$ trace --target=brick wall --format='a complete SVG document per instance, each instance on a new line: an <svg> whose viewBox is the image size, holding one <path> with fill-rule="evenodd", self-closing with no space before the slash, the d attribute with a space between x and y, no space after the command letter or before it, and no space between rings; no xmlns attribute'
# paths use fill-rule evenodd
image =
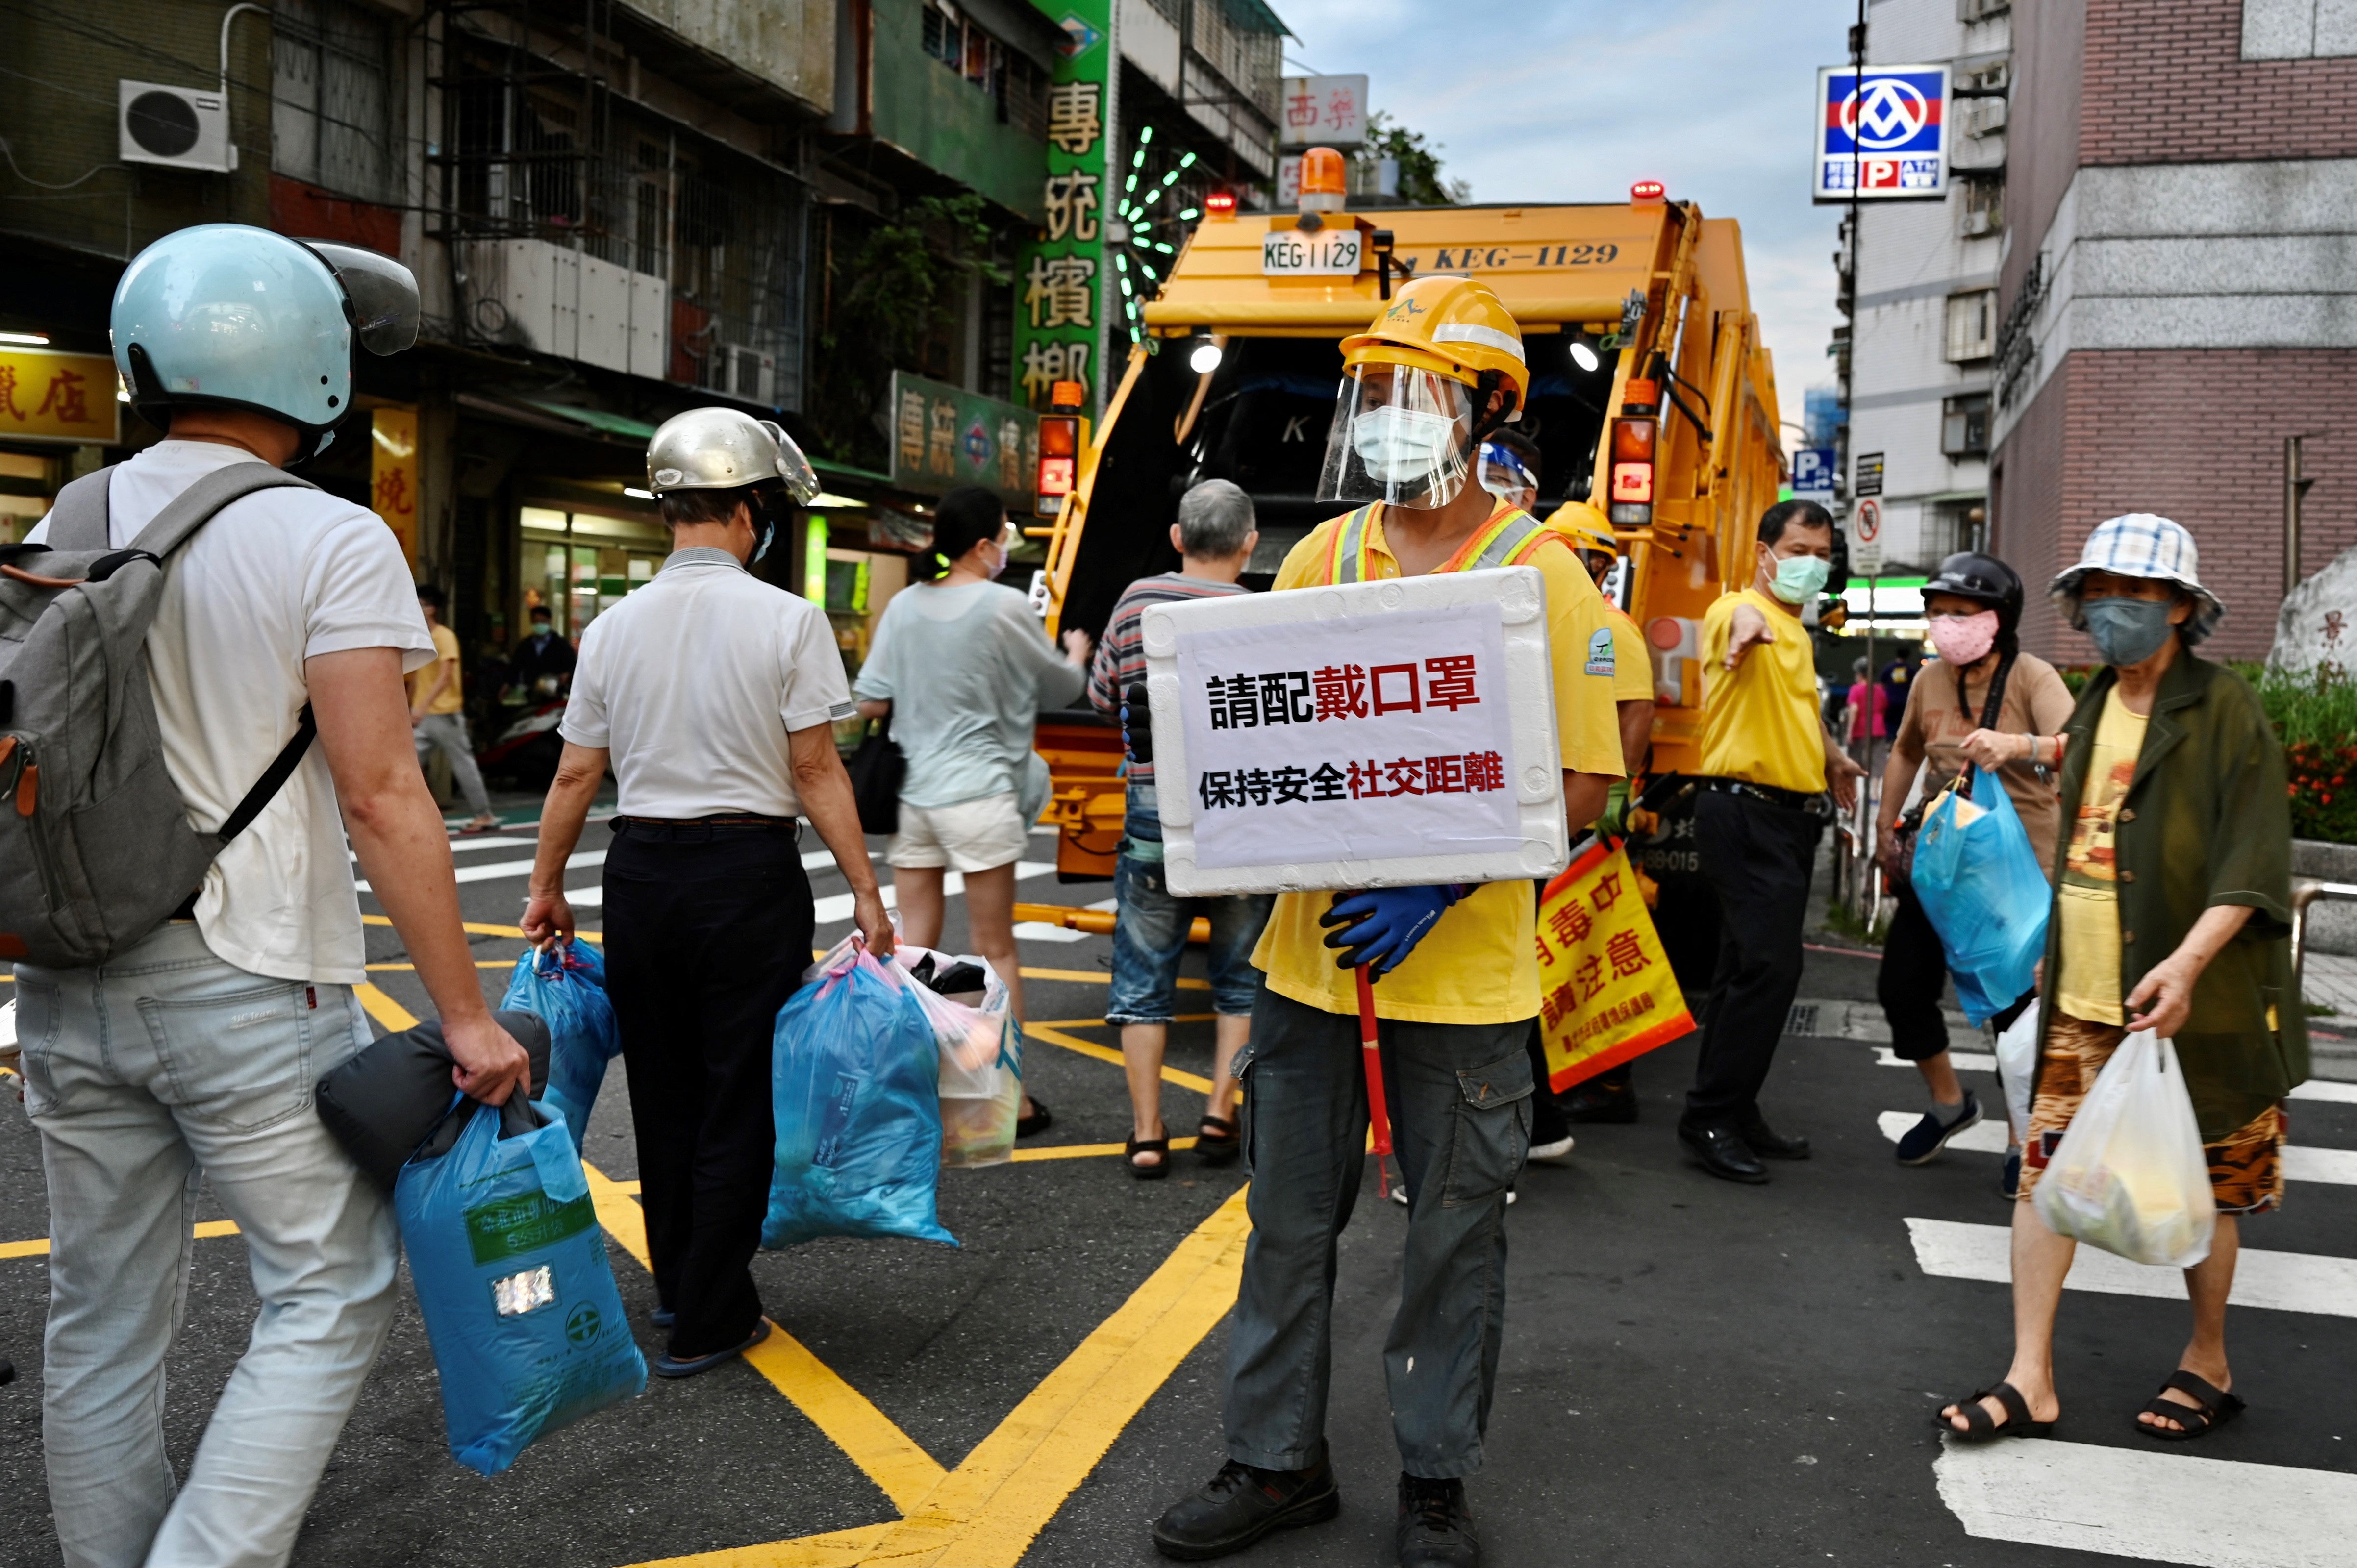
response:
<svg viewBox="0 0 2357 1568"><path fill-rule="evenodd" d="M2080 99L2079 163L2086 164L2156 163L2345 156L2357 153L2357 59L2245 61L2240 58L2243 0L2086 0Z"/></svg>
<svg viewBox="0 0 2357 1568"><path fill-rule="evenodd" d="M2006 204L2009 242L2002 265L2001 310L2010 304L2079 164L2082 62L2086 19L2085 7L2070 0L2040 0L2014 7L2012 27L2014 84L2009 105Z"/></svg>
<svg viewBox="0 0 2357 1568"><path fill-rule="evenodd" d="M2223 657L2263 658L2272 640L2282 581L2282 439L2288 434L2308 433L2303 472L2318 480L2303 509L2303 569L2311 574L2357 541L2357 403L2346 392L2357 380L2357 349L2256 349L2201 352L2083 351L2072 353L2049 380L1997 454L1996 548L2030 585L2024 645L2059 662L2090 662L2093 648L2043 606L2042 585L2072 560L2096 522L2121 512L2155 510L2190 528L2200 547L2202 579L2227 603L2228 614L2207 650Z"/></svg>

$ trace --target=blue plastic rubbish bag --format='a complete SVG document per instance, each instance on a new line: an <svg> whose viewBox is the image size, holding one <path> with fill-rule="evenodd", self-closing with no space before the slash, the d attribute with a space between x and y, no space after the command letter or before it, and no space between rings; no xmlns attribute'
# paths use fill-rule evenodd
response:
<svg viewBox="0 0 2357 1568"><path fill-rule="evenodd" d="M603 959L596 946L574 939L545 950L529 950L519 958L500 1007L532 1012L549 1025L552 1058L544 1101L562 1112L578 1154L608 1063L620 1050L619 1032L606 988Z"/></svg>
<svg viewBox="0 0 2357 1568"><path fill-rule="evenodd" d="M781 1008L774 1029L772 1082L776 1164L761 1244L780 1249L821 1236L904 1237L957 1244L936 1217L936 1193L943 1137L938 1101L940 1058L933 1027L905 979L863 950L850 950L831 958Z"/></svg>
<svg viewBox="0 0 2357 1568"><path fill-rule="evenodd" d="M2032 989L2036 965L2042 955L2051 893L2048 883L2003 783L1985 769L1974 768L1969 800L1959 787L1950 789L1924 813L1910 879L1916 897L1939 936L1968 1021L1975 1027Z"/></svg>
<svg viewBox="0 0 2357 1568"><path fill-rule="evenodd" d="M537 1438L644 1390L647 1367L628 1326L583 1168L560 1112L516 1098L505 1109L471 1104L453 1112L466 1122L447 1153L431 1154L436 1138L402 1170L395 1187L396 1214L440 1380L447 1442L454 1459L485 1476L501 1473Z"/></svg>

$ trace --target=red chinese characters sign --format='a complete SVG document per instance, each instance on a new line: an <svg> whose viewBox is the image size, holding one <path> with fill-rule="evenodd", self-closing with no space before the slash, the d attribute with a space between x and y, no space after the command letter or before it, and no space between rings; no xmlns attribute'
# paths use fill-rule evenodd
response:
<svg viewBox="0 0 2357 1568"><path fill-rule="evenodd" d="M416 557L418 469L417 414L414 408L382 406L371 411L371 508L395 533L413 569Z"/></svg>
<svg viewBox="0 0 2357 1568"><path fill-rule="evenodd" d="M67 353L31 348L0 348L0 438L102 445L117 445L121 440L117 372L110 356Z"/></svg>
<svg viewBox="0 0 2357 1568"><path fill-rule="evenodd" d="M1537 930L1542 991L1541 1018L1551 1085L1558 1091L1689 1033L1695 1026L1638 888L1624 850L1618 843L1596 843L1544 889Z"/></svg>

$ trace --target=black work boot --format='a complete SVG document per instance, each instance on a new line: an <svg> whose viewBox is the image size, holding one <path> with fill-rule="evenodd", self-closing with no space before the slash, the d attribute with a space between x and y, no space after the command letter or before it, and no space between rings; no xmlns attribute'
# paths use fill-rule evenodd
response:
<svg viewBox="0 0 2357 1568"><path fill-rule="evenodd" d="M1312 1467L1299 1471L1269 1470L1231 1460L1200 1490L1171 1506L1152 1527L1153 1542L1164 1556L1182 1560L1211 1559L1241 1551L1274 1530L1326 1521L1339 1513L1339 1497L1328 1457L1322 1455Z"/></svg>
<svg viewBox="0 0 2357 1568"><path fill-rule="evenodd" d="M1465 1500L1463 1480L1418 1478L1403 1473L1400 1478L1395 1542L1399 1568L1478 1568L1480 1555L1477 1527Z"/></svg>

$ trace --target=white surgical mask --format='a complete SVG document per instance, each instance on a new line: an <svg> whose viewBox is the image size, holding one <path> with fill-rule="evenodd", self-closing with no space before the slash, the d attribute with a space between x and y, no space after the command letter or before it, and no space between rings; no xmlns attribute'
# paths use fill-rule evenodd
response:
<svg viewBox="0 0 2357 1568"><path fill-rule="evenodd" d="M1370 478L1385 485L1410 485L1426 482L1446 468L1458 443L1456 420L1443 413L1384 405L1361 413L1351 423L1351 441L1354 448Z"/></svg>

